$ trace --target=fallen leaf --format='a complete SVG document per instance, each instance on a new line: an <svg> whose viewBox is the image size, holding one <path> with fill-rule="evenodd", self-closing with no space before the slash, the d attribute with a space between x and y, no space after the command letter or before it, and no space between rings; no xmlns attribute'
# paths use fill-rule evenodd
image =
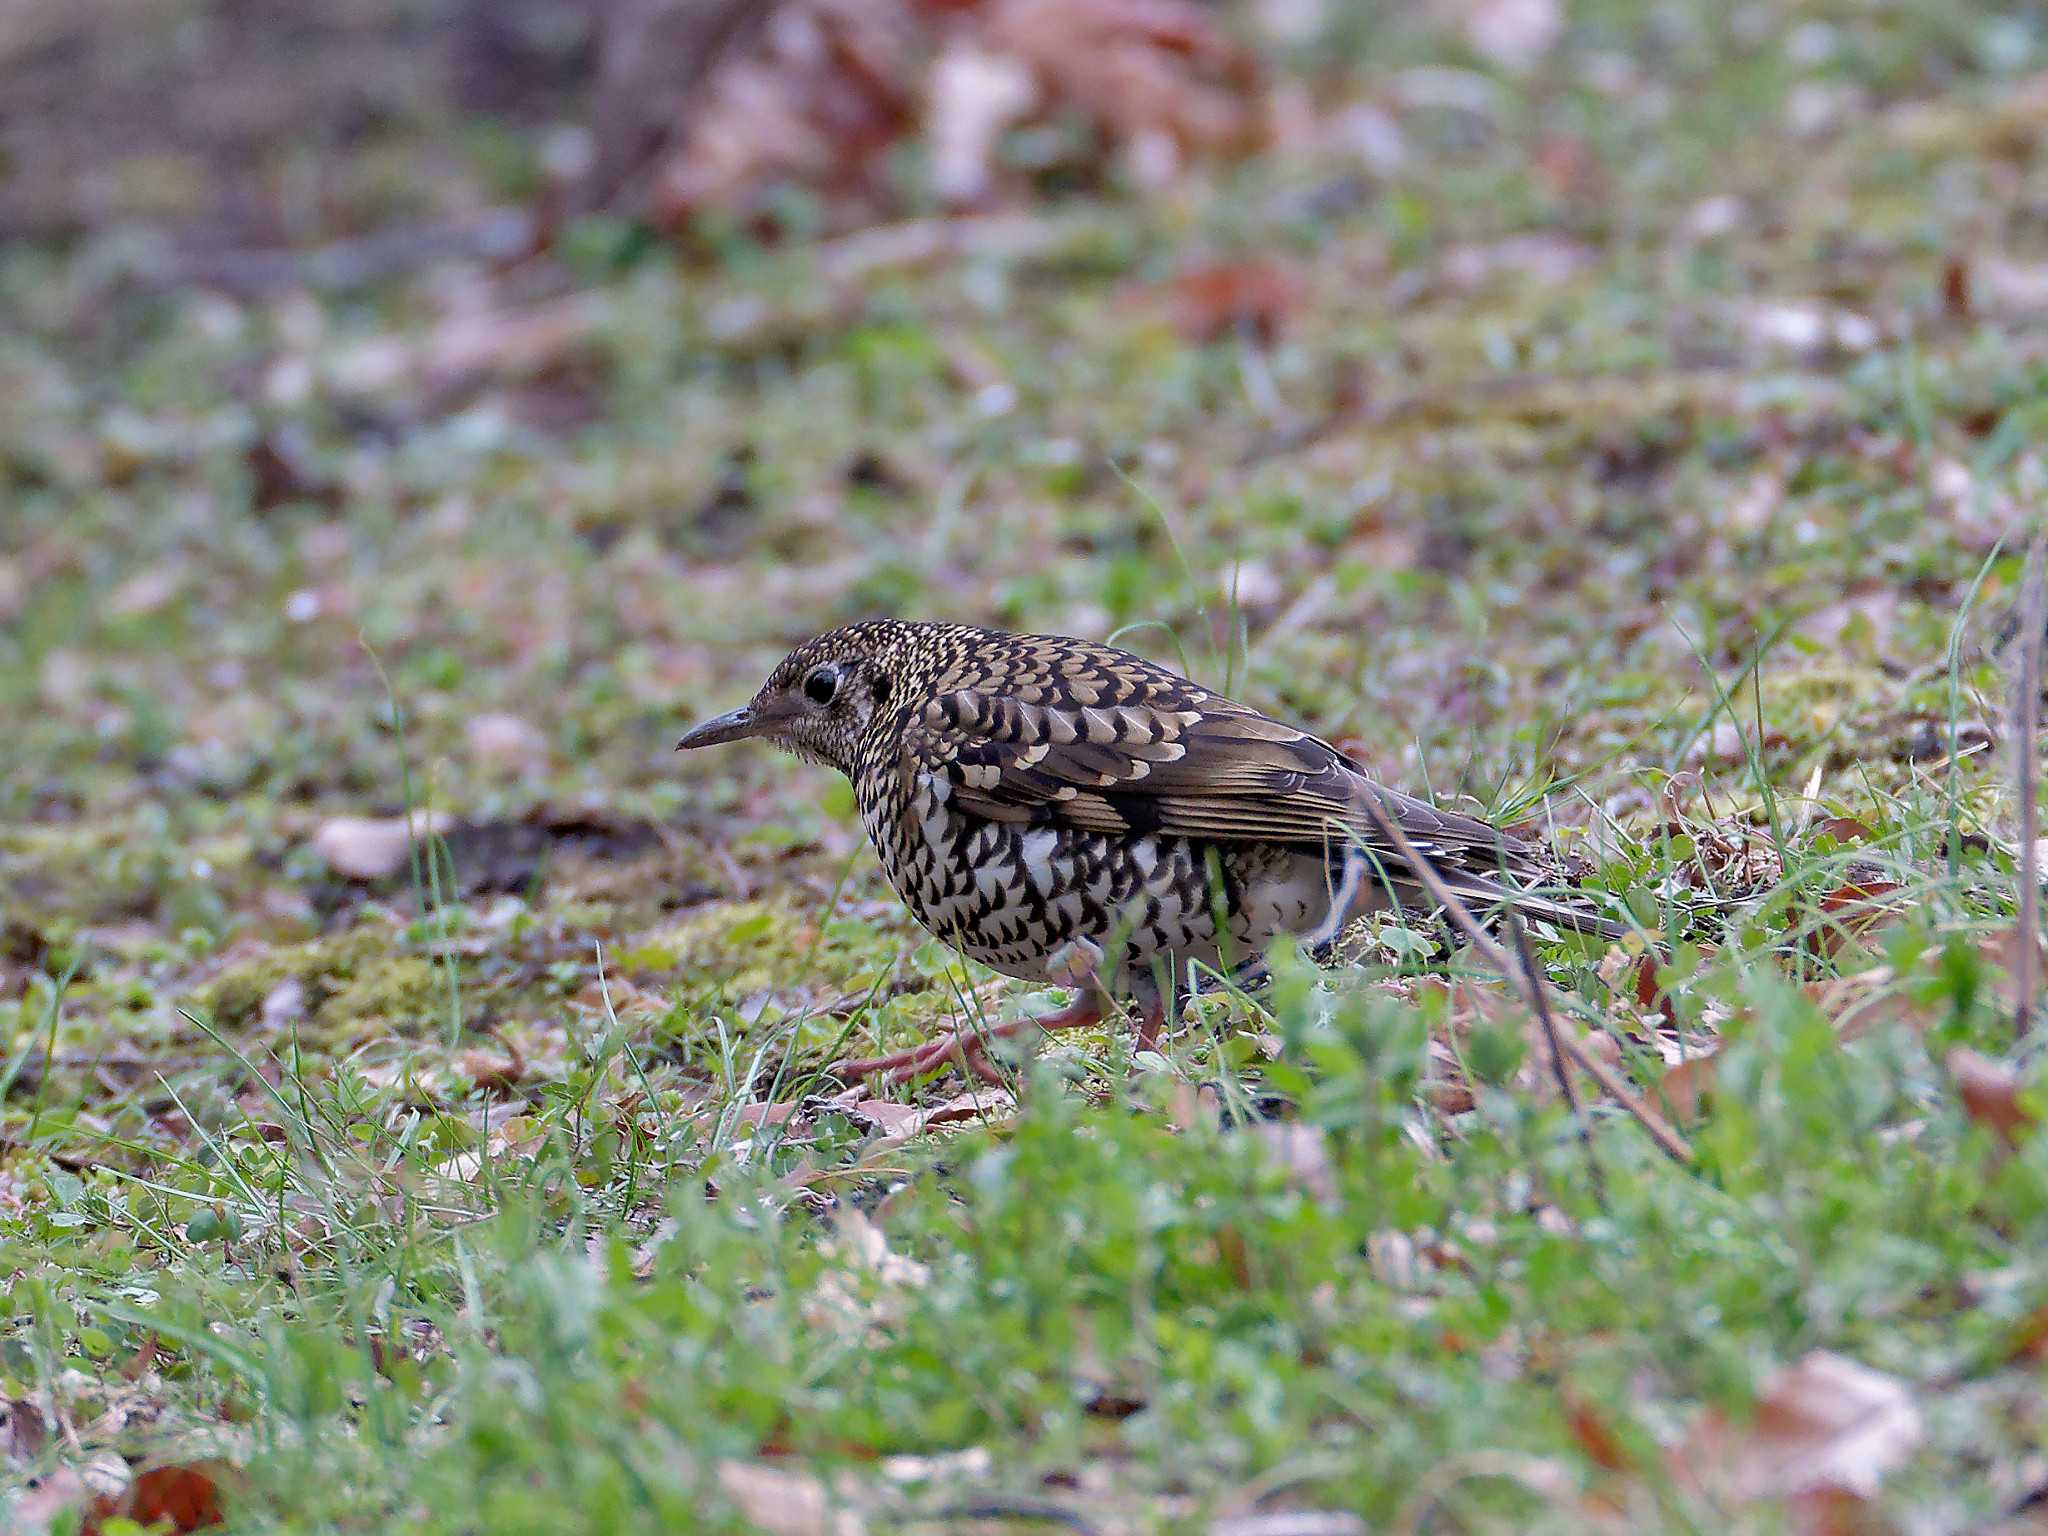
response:
<svg viewBox="0 0 2048 1536"><path fill-rule="evenodd" d="M114 616L124 618L144 617L163 609L178 596L184 581L182 570L172 565L154 565L138 572L121 583L109 594L105 602L106 611Z"/></svg>
<svg viewBox="0 0 2048 1536"><path fill-rule="evenodd" d="M306 1015L306 988L298 977L287 977L279 982L266 993L260 1006L259 1014L264 1028L271 1031L281 1031Z"/></svg>
<svg viewBox="0 0 2048 1536"><path fill-rule="evenodd" d="M345 496L339 482L321 473L314 461L312 447L304 428L294 423L265 434L250 446L244 458L251 477L252 508L260 514L291 503L312 503L332 509L339 506Z"/></svg>
<svg viewBox="0 0 2048 1536"><path fill-rule="evenodd" d="M1104 151L1121 156L1126 173L1145 186L1169 180L1196 154L1244 153L1265 140L1273 114L1258 63L1202 4L1181 0L792 0L769 15L746 46L720 61L702 87L690 92L674 150L662 157L649 188L655 221L678 230L707 210L719 210L771 235L782 228L777 193L793 185L812 189L827 226L843 230L901 212L902 184L891 158L904 140L922 135L932 190L952 208L985 204L997 190L996 147L1007 129L1029 124L1082 129L1044 137L1056 160L1029 167L1039 185L1060 170L1083 182L1105 179Z"/></svg>
<svg viewBox="0 0 2048 1536"><path fill-rule="evenodd" d="M1861 1501L1875 1497L1885 1476L1917 1449L1924 1435L1921 1414L1906 1384L1845 1357L1818 1350L1775 1372L1762 1386L1754 1418L1746 1425L1736 1425L1716 1411L1702 1416L1672 1456L1677 1478L1731 1502L1822 1501L1841 1496Z"/></svg>
<svg viewBox="0 0 2048 1536"><path fill-rule="evenodd" d="M1760 344L1818 361L1834 354L1852 354L1868 351L1883 338L1877 326L1866 317L1848 310L1812 303L1765 302L1753 305L1741 314L1742 323L1752 339Z"/></svg>
<svg viewBox="0 0 2048 1536"><path fill-rule="evenodd" d="M413 840L430 836L448 826L446 818L432 814L388 818L334 817L323 823L314 834L313 847L336 873L351 880L372 881L390 876L406 864Z"/></svg>
<svg viewBox="0 0 2048 1536"><path fill-rule="evenodd" d="M935 1125L978 1120L996 1122L1013 1115L1017 1107L1014 1097L1001 1088L980 1087L934 1105L920 1106L842 1095L834 1100L853 1119L867 1123L879 1131L872 1146L879 1148L902 1144Z"/></svg>
<svg viewBox="0 0 2048 1536"><path fill-rule="evenodd" d="M0 1400L0 1454L12 1463L23 1464L35 1461L48 1437L48 1429L36 1404L23 1396Z"/></svg>
<svg viewBox="0 0 2048 1536"><path fill-rule="evenodd" d="M1209 344L1243 332L1262 346L1270 346L1277 338L1284 321L1299 307L1306 288L1295 269L1268 258L1254 258L1241 261L1205 264L1183 272L1172 281L1166 290L1171 323L1183 338L1194 344Z"/></svg>
<svg viewBox="0 0 2048 1536"><path fill-rule="evenodd" d="M2048 1305L2037 1308L2020 1321L2014 1330L2007 1349L2006 1360L2016 1362L2022 1361L2037 1365L2048 1359Z"/></svg>
<svg viewBox="0 0 2048 1536"><path fill-rule="evenodd" d="M1884 1024L1902 1024L1921 1032L1932 1022L1929 1012L1899 989L1890 968L1877 968L1806 985L1803 992L1835 1026L1840 1039L1854 1039Z"/></svg>
<svg viewBox="0 0 2048 1536"><path fill-rule="evenodd" d="M536 774L544 773L548 765L549 747L547 737L539 728L519 716L503 713L489 713L472 717L466 724L465 731L471 756L487 766Z"/></svg>
<svg viewBox="0 0 2048 1536"><path fill-rule="evenodd" d="M1680 1118L1691 1119L1700 1113L1706 1094L1712 1091L1718 1069L1719 1049L1688 1058L1666 1072L1660 1081L1660 1092Z"/></svg>
<svg viewBox="0 0 2048 1536"><path fill-rule="evenodd" d="M1824 893L1820 899L1821 924L1806 936L1811 951L1832 958L1853 945L1860 945L1870 930L1887 919L1900 916L1898 905L1885 899L1903 888L1900 882L1882 879L1847 881Z"/></svg>
<svg viewBox="0 0 2048 1536"><path fill-rule="evenodd" d="M495 1093L507 1092L525 1078L526 1066L522 1054L508 1043L506 1054L502 1055L480 1049L463 1050L458 1059L458 1068L478 1089Z"/></svg>
<svg viewBox="0 0 2048 1536"><path fill-rule="evenodd" d="M1574 1440L1591 1461L1607 1471L1618 1472L1630 1470L1635 1462L1606 1420L1595 1407L1567 1387L1562 1395L1567 1423Z"/></svg>
<svg viewBox="0 0 2048 1536"><path fill-rule="evenodd" d="M933 188L941 200L952 207L969 207L985 201L994 185L994 155L1002 134L1032 110L1040 94L1036 78L1022 60L958 43L944 51L933 66L927 92L926 136L929 144Z"/></svg>
<svg viewBox="0 0 2048 1536"><path fill-rule="evenodd" d="M864 1521L843 1500L835 1499L819 1481L795 1470L760 1463L727 1459L717 1463L717 1483L743 1518L764 1536L864 1536Z"/></svg>
<svg viewBox="0 0 2048 1536"><path fill-rule="evenodd" d="M1337 1198L1337 1183L1324 1134L1320 1127L1298 1121L1259 1121L1251 1128L1264 1147L1268 1161L1285 1174L1289 1181L1320 1201L1329 1202Z"/></svg>
<svg viewBox="0 0 2048 1536"><path fill-rule="evenodd" d="M1840 815L1823 818L1814 825L1812 832L1815 837L1828 836L1840 845L1873 841L1877 835L1866 823L1852 816Z"/></svg>
<svg viewBox="0 0 2048 1536"><path fill-rule="evenodd" d="M835 1238L820 1250L835 1255L843 1255L851 1261L851 1266L871 1273L885 1286L922 1286L929 1278L929 1266L897 1254L889 1247L885 1234L865 1213L854 1207L843 1206L835 1220Z"/></svg>
<svg viewBox="0 0 2048 1536"><path fill-rule="evenodd" d="M1966 1114L1974 1122L1992 1129L2008 1146L2016 1146L2022 1134L2037 1122L2034 1112L2020 1101L2021 1084L2016 1070L2008 1064L1959 1047L1949 1052L1945 1063L1957 1086Z"/></svg>
<svg viewBox="0 0 2048 1536"><path fill-rule="evenodd" d="M1370 1529L1361 1517L1349 1512L1310 1510L1270 1510L1253 1514L1227 1517L1211 1522L1206 1536L1367 1536Z"/></svg>
<svg viewBox="0 0 2048 1536"><path fill-rule="evenodd" d="M1467 40L1477 54L1498 68L1519 72L1530 69L1555 47L1563 33L1564 17L1560 0L1481 0L1467 11L1464 28Z"/></svg>
<svg viewBox="0 0 2048 1536"><path fill-rule="evenodd" d="M1532 285L1548 286L1565 283L1593 264L1594 252L1585 244L1554 233L1530 233L1485 244L1463 244L1448 249L1441 260L1440 275L1445 283L1456 290L1473 291L1501 279Z"/></svg>
<svg viewBox="0 0 2048 1536"><path fill-rule="evenodd" d="M176 1533L186 1533L223 1524L219 1487L224 1469L217 1465L197 1463L157 1467L139 1472L120 1495L99 1495L88 1509L80 1536L99 1536L105 1521L119 1519Z"/></svg>
<svg viewBox="0 0 2048 1536"><path fill-rule="evenodd" d="M519 310L484 310L456 314L440 324L414 352L412 366L435 391L452 391L482 378L504 375L532 376L569 361L597 330L601 314L587 295L577 293Z"/></svg>
<svg viewBox="0 0 2048 1536"><path fill-rule="evenodd" d="M1981 301L1983 307L2014 317L2035 317L2048 312L2048 263L2021 263L1998 256L1985 256L1973 263L1970 269L1969 294Z"/></svg>
<svg viewBox="0 0 2048 1536"><path fill-rule="evenodd" d="M1636 961L1634 979L1634 994L1637 1005L1646 1014L1654 1014L1662 1018L1665 1023L1676 1026L1677 1021L1672 999L1658 984L1659 956L1646 951Z"/></svg>

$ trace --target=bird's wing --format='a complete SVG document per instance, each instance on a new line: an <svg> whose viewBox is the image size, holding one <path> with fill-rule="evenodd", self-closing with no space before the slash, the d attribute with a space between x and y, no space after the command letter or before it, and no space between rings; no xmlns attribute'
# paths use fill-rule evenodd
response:
<svg viewBox="0 0 2048 1536"><path fill-rule="evenodd" d="M1397 873L1404 861L1375 836L1361 797L1372 792L1424 857L1473 871L1522 867L1530 852L1482 821L1442 810L1374 784L1322 739L1215 696L1148 664L1098 679L1065 658L1055 683L1002 689L968 686L943 691L914 717L903 737L907 770L944 775L957 808L991 820L1072 827L1110 833L1157 832L1215 841L1251 840L1326 847L1360 840Z"/></svg>

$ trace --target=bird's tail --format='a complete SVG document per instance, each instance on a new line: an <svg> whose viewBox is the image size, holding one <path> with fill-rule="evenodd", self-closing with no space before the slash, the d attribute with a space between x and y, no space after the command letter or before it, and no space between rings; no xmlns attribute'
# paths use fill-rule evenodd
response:
<svg viewBox="0 0 2048 1536"><path fill-rule="evenodd" d="M1602 914L1587 897L1574 893L1560 895L1509 886L1504 880L1466 870L1448 870L1438 867L1438 872L1448 890L1463 902L1481 923L1495 926L1510 911L1523 923L1535 923L1610 940L1620 939L1637 930L1632 924ZM1403 908L1424 913L1435 910L1439 903L1420 885L1396 878L1392 881L1396 899ZM1370 908L1368 896L1352 915L1361 916ZM1385 888L1378 890L1377 907L1387 906Z"/></svg>

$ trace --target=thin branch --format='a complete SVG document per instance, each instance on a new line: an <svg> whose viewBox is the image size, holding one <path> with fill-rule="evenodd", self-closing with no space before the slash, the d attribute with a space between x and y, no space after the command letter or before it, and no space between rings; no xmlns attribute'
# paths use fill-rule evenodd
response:
<svg viewBox="0 0 2048 1536"><path fill-rule="evenodd" d="M1603 1173L1595 1152L1590 1126L1565 1062L1562 1035L1544 987L1535 983L1539 974L1524 926L1511 909L1505 916L1505 926L1528 988L1532 1005L1549 1041L1552 1065L1562 1096L1575 1125L1586 1157L1590 1181L1596 1202L1604 1212L1607 1204Z"/></svg>
<svg viewBox="0 0 2048 1536"><path fill-rule="evenodd" d="M1432 863L1426 859L1370 790L1358 798L1376 833L1398 854L1425 889L1487 962L1507 976L1521 974L1533 993L1548 985L1540 975L1522 969L1480 924L1462 900L1448 887ZM1559 1030L1556 1036L1576 1063L1641 1124L1661 1149L1679 1163L1692 1162L1690 1145L1622 1080L1606 1063L1594 1055L1575 1031Z"/></svg>
<svg viewBox="0 0 2048 1536"><path fill-rule="evenodd" d="M2017 793L2020 811L2018 926L2020 941L2016 963L2015 1036L2025 1037L2031 1025L2039 978L2040 887L2038 862L2038 739L2044 622L2048 624L2048 613L2044 613L2043 564L2045 535L2037 533L2030 547L2021 594L2021 652L2013 706Z"/></svg>

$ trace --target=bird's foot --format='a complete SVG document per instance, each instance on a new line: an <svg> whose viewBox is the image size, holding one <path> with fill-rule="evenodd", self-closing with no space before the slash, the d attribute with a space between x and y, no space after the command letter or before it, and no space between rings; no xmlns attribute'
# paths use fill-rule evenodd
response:
<svg viewBox="0 0 2048 1536"><path fill-rule="evenodd" d="M1092 1026L1104 1017L1103 1003L1097 994L1083 993L1072 1003L1049 1014L972 1029L956 1029L922 1045L885 1056L838 1062L828 1069L838 1080L853 1081L880 1075L889 1084L904 1084L950 1063L962 1066L971 1076L1001 1086L1006 1080L987 1056L986 1046L992 1040L1008 1038L1034 1027L1047 1032Z"/></svg>

